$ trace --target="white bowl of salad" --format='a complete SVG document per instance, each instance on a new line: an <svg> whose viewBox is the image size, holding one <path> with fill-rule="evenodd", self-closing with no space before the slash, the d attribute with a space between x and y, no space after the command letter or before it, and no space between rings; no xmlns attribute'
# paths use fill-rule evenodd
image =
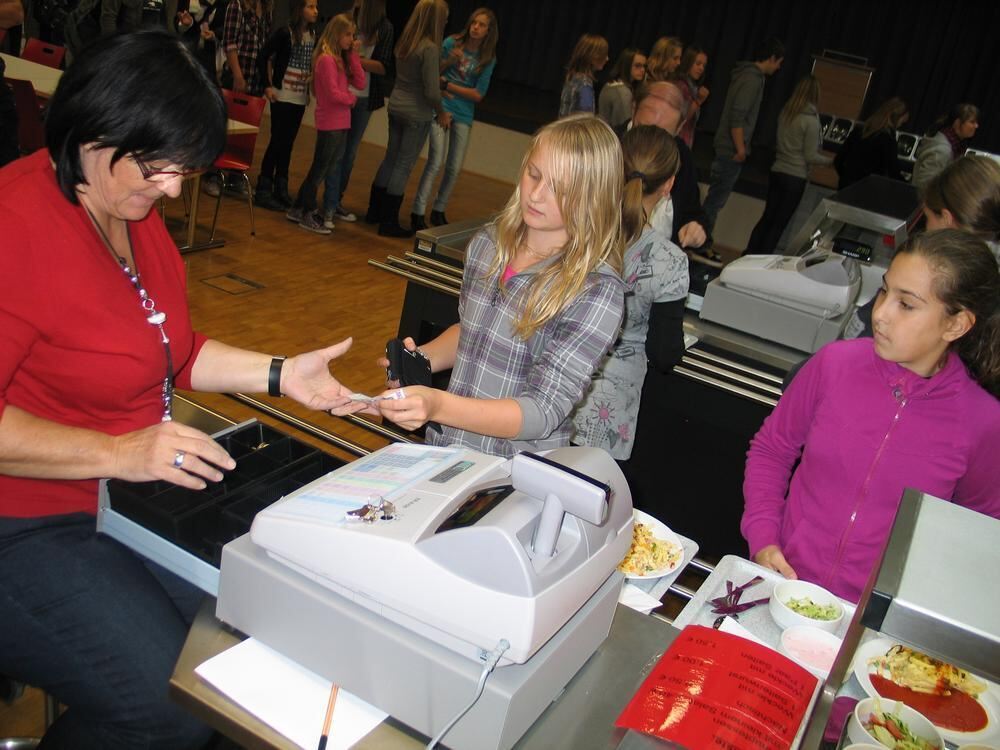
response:
<svg viewBox="0 0 1000 750"><path fill-rule="evenodd" d="M848 723L848 737L852 742L865 743L874 743L893 750L943 750L945 746L943 738L931 722L920 713L900 702L889 701L878 698L866 698L857 704Z"/></svg>
<svg viewBox="0 0 1000 750"><path fill-rule="evenodd" d="M776 623L783 629L795 626L812 626L832 633L838 630L844 617L845 611L842 603L835 595L819 586L809 582L797 580L784 580L775 585L769 603L769 611Z"/></svg>

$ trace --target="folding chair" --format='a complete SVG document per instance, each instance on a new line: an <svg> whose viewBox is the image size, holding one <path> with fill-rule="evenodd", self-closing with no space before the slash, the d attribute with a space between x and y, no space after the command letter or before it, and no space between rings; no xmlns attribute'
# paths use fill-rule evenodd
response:
<svg viewBox="0 0 1000 750"><path fill-rule="evenodd" d="M255 235L255 227L253 213L253 193L248 174L252 164L258 132L242 134L230 134L227 138L226 146L222 155L216 159L213 166L221 171L222 182L215 211L209 243L214 242L219 211L228 180L227 171L239 172L245 184L251 223L251 236ZM228 118L259 127L266 101L263 97L257 97L222 89L226 103Z"/></svg>
<svg viewBox="0 0 1000 750"><path fill-rule="evenodd" d="M66 51L64 47L44 42L36 38L32 38L27 40L21 55L22 58L33 62L57 69L61 67Z"/></svg>

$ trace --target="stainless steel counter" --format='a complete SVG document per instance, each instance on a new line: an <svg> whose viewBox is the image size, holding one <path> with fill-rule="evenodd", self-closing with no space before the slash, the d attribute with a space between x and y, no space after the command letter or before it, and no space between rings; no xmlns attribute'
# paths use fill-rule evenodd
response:
<svg viewBox="0 0 1000 750"><path fill-rule="evenodd" d="M618 606L608 638L537 721L514 747L526 750L551 750L555 748L574 748L581 750L615 749L624 735L613 723L651 668L674 639L679 632L662 620ZM240 641L239 636L225 629L213 616L214 604L212 600L206 603L193 624L170 681L170 691L172 698L209 724L248 748L294 750L295 745L202 681L193 671L200 663ZM379 726L354 747L362 750L403 750L423 748L427 740L391 719Z"/></svg>

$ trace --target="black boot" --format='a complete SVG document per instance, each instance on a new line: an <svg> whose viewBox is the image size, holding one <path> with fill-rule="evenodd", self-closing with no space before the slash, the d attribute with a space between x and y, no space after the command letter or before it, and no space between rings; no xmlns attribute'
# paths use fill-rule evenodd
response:
<svg viewBox="0 0 1000 750"><path fill-rule="evenodd" d="M402 227L398 221L398 213L403 200L403 196L386 193L382 197L382 210L378 230L378 235L388 237L407 238L412 236L413 232Z"/></svg>
<svg viewBox="0 0 1000 750"><path fill-rule="evenodd" d="M268 210L279 211L283 211L287 209L278 201L273 192L273 183L270 177L260 176L254 194L254 204Z"/></svg>
<svg viewBox="0 0 1000 750"><path fill-rule="evenodd" d="M424 230L428 228L428 226L423 215L415 213L410 213L411 224L411 228L413 232Z"/></svg>
<svg viewBox="0 0 1000 750"><path fill-rule="evenodd" d="M432 210L430 217L430 221L431 225L436 226L440 226L448 224L449 222L443 211Z"/></svg>
<svg viewBox="0 0 1000 750"><path fill-rule="evenodd" d="M282 205L284 210L291 208L294 204L294 200L290 195L288 189L288 177L278 177L275 181L274 196Z"/></svg>
<svg viewBox="0 0 1000 750"><path fill-rule="evenodd" d="M386 189L382 187L378 187L373 184L371 188L369 206L365 218L365 222L369 224L379 224L381 221L381 216L382 204L386 194Z"/></svg>

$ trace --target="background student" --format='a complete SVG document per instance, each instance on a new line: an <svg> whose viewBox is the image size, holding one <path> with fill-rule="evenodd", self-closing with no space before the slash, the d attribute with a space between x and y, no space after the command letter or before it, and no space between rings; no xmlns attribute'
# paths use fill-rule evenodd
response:
<svg viewBox="0 0 1000 750"><path fill-rule="evenodd" d="M566 68L566 75L560 98L558 116L563 117L577 112L596 113L596 101L594 84L596 75L608 62L608 42L603 36L591 34L583 34L575 45Z"/></svg>
<svg viewBox="0 0 1000 750"><path fill-rule="evenodd" d="M974 136L979 126L979 108L972 104L964 103L955 105L949 113L939 118L930 128L917 146L911 183L919 189L950 163L964 154L968 140Z"/></svg>
<svg viewBox="0 0 1000 750"><path fill-rule="evenodd" d="M819 81L814 75L807 75L800 80L779 115L775 160L770 172L764 212L752 231L745 253L774 253L778 251L777 245L787 225L791 219L805 191L810 168L815 165L826 165L832 163L832 158L821 153L822 141L820 122L817 108L820 92Z"/></svg>
<svg viewBox="0 0 1000 750"><path fill-rule="evenodd" d="M255 204L270 210L286 211L293 206L288 189L288 173L293 146L309 99L309 86L312 76L312 60L315 43L315 26L318 16L318 0L293 0L288 24L276 30L262 50L258 62L265 84L264 94L270 102L270 137L262 162L254 198Z"/></svg>
<svg viewBox="0 0 1000 750"><path fill-rule="evenodd" d="M626 48L619 56L612 71L611 76L601 89L598 99L598 115L616 131L629 121L633 112L633 97L635 88L645 79L646 57L637 48Z"/></svg>
<svg viewBox="0 0 1000 750"><path fill-rule="evenodd" d="M726 203L740 175L743 165L748 157L763 95L766 78L775 74L780 68L784 58L784 45L776 38L768 38L754 52L753 60L740 62L734 67L714 140L715 157L711 165L709 190L703 203L708 222L706 229L711 234L719 213Z"/></svg>
<svg viewBox="0 0 1000 750"><path fill-rule="evenodd" d="M883 103L865 121L862 126L853 129L834 159L834 165L838 175L838 188L842 189L871 174L879 175L898 180L902 179L898 157L896 130L909 120L909 112L906 103L898 97L893 97Z"/></svg>
<svg viewBox="0 0 1000 750"><path fill-rule="evenodd" d="M649 83L669 80L680 66L683 52L683 43L678 37L660 37L654 44L647 59L646 74L646 79Z"/></svg>
<svg viewBox="0 0 1000 750"><path fill-rule="evenodd" d="M378 216L378 235L392 237L410 237L413 233L399 225L399 212L407 182L430 131L431 122L435 120L445 129L450 125L452 116L441 106L440 51L443 33L448 14L448 7L444 0L419 0L411 15L395 49L397 77L388 105L389 127L386 153L373 181L368 212L369 220Z"/></svg>
<svg viewBox="0 0 1000 750"><path fill-rule="evenodd" d="M496 15L486 7L473 10L463 31L444 40L441 52L442 107L451 115L451 122L447 130L435 121L431 125L428 156L411 211L411 229L415 231L427 228L425 217L435 178L447 154L444 174L430 216L431 225L437 226L449 223L444 213L463 164L470 137L475 107L486 95L496 63L496 47L499 35Z"/></svg>
<svg viewBox="0 0 1000 750"><path fill-rule="evenodd" d="M342 158L337 161L327 175L324 193L324 222L330 229L335 220L352 222L357 220L357 216L343 206L343 197L347 189L358 149L372 113L384 107L387 83L393 64L393 50L395 39L394 27L386 15L385 0L355 0L354 16L358 31L360 60L366 74L366 87L351 90L358 98L351 110L351 124ZM366 218L367 223L378 223L378 217Z"/></svg>
<svg viewBox="0 0 1000 750"><path fill-rule="evenodd" d="M633 127L622 138L625 178L622 206L622 226L626 244L623 272L626 295L626 312L622 331L611 354L595 378L584 400L574 411L575 444L605 448L617 461L630 459L640 413L640 400L647 369L647 357L656 369L667 372L680 360L684 350L683 314L689 283L688 260L683 251L649 224L649 218L658 202L669 196L680 161L675 141L664 129L651 125Z"/></svg>
<svg viewBox="0 0 1000 750"><path fill-rule="evenodd" d="M690 45L684 50L680 65L671 79L678 82L687 104L687 113L678 134L688 147L692 148L697 123L700 116L700 111L708 97L710 92L703 84L708 59L707 54L700 46Z"/></svg>
<svg viewBox="0 0 1000 750"><path fill-rule="evenodd" d="M995 259L981 240L961 230L944 229L916 235L901 246L885 275L873 312L874 337L834 342L820 349L801 369L751 442L744 484L745 510L740 527L755 561L788 577L812 581L851 601L857 601L884 544L905 488L914 488L1000 519L1000 465L995 456L1000 434L1000 278Z"/></svg>
<svg viewBox="0 0 1000 750"><path fill-rule="evenodd" d="M350 110L357 98L348 90L349 82L357 87L364 85L364 75L354 40L355 26L351 16L345 13L335 16L327 25L313 51L313 89L317 100L315 116L317 134L313 159L308 173L300 188L295 204L286 214L289 221L297 222L299 227L318 234L329 234L331 229L325 226L323 216L317 212L316 193L334 161L343 154L350 123Z"/></svg>
<svg viewBox="0 0 1000 750"><path fill-rule="evenodd" d="M426 439L433 445L461 444L482 452L509 457L522 450L537 450L568 445L573 431L571 414L617 337L624 308L624 290L621 278L621 199L623 180L621 148L612 130L596 117L581 115L554 121L537 132L523 161L519 181L507 205L493 223L475 235L468 245L459 306L460 322L421 347L435 372L452 369L448 391L420 386L406 387L404 399L377 402L381 415L409 430L429 422ZM412 339L406 339L407 348L415 348Z"/></svg>

